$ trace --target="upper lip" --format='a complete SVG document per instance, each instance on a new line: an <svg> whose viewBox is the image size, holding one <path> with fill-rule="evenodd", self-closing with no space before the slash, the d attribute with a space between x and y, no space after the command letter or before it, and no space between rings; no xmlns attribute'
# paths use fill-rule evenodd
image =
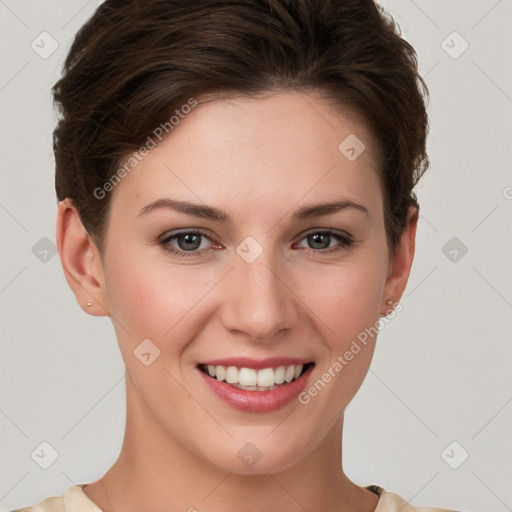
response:
<svg viewBox="0 0 512 512"><path fill-rule="evenodd" d="M281 357L277 356L258 360L247 357L235 357L211 360L199 363L199 364L217 366L215 365L228 366L234 366L240 368L244 367L257 370L267 368L274 368L282 366L305 364L314 362L312 360L308 359L292 357Z"/></svg>

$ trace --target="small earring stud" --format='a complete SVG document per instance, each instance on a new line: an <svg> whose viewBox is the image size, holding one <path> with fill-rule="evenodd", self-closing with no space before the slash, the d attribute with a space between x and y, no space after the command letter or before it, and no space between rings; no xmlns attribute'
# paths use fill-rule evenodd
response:
<svg viewBox="0 0 512 512"><path fill-rule="evenodd" d="M386 304L394 307L394 302L390 299L389 298L386 302ZM390 313L388 312L384 314L381 313L380 316L381 318L386 316Z"/></svg>
<svg viewBox="0 0 512 512"><path fill-rule="evenodd" d="M92 302L88 301L86 302L86 306L92 306Z"/></svg>

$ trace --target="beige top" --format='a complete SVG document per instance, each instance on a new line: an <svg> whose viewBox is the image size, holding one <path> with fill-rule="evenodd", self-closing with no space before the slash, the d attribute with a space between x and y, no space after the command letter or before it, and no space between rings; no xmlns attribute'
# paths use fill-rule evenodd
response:
<svg viewBox="0 0 512 512"><path fill-rule="evenodd" d="M36 505L15 510L10 512L103 512L83 491L82 487L87 484L70 486L60 497L48 497ZM377 507L374 512L457 512L449 510L437 508L414 507L405 500L396 494L388 492L376 485L372 485L365 487L369 490L380 496Z"/></svg>

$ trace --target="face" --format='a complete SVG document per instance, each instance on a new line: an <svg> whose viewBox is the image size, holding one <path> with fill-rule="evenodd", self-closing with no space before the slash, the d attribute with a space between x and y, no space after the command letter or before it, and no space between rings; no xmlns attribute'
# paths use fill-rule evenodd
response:
<svg viewBox="0 0 512 512"><path fill-rule="evenodd" d="M215 466L240 474L283 470L312 453L331 430L362 383L372 358L375 340L369 337L363 345L360 335L378 322L390 267L383 215L383 201L374 143L364 126L317 96L288 92L256 99L234 98L199 103L173 130L172 135L159 144L114 188L102 269L104 297L116 331L122 355L134 385L129 388L129 397L161 432ZM339 144L353 134L367 147L357 158ZM201 216L198 208L165 206L166 201L193 203L203 208ZM252 468L242 457L260 454L262 458ZM322 212L311 208L328 202L340 204ZM246 386L260 385L260 390L236 388L236 381Z"/></svg>

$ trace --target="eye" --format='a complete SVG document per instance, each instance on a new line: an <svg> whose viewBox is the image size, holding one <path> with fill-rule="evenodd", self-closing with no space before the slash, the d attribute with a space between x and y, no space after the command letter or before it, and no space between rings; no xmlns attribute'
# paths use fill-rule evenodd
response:
<svg viewBox="0 0 512 512"><path fill-rule="evenodd" d="M323 231L317 231L311 232L305 236L302 240L307 240L307 243L310 244L313 250L306 248L306 252L313 254L319 254L329 253L346 249L353 243L353 239L348 235L344 235L328 230ZM338 245L330 246L330 243L333 239L337 241Z"/></svg>
<svg viewBox="0 0 512 512"><path fill-rule="evenodd" d="M202 247L202 239L211 240L206 234L201 231L195 230L191 230L189 231L182 231L166 237L158 242L164 249L172 254L187 258L200 256L209 249ZM177 247L171 244L171 242L176 242Z"/></svg>
<svg viewBox="0 0 512 512"><path fill-rule="evenodd" d="M192 230L181 231L165 237L157 242L167 251L174 255L184 258L192 258L201 256L212 249L202 243L205 240L212 242L211 238L205 233L199 230ZM344 235L328 230L311 232L301 239L310 244L312 248L303 248L307 253L315 255L330 253L347 249L353 243L353 239L348 235ZM330 245L333 240L339 242L333 246ZM221 248L218 244L216 247Z"/></svg>

